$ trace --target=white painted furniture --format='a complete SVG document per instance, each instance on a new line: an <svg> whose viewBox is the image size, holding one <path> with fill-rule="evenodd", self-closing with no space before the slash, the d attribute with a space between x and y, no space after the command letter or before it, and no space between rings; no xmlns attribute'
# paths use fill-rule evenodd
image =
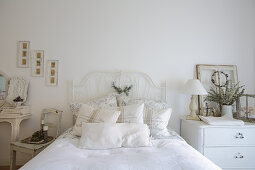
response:
<svg viewBox="0 0 255 170"><path fill-rule="evenodd" d="M53 140L43 144L28 144L20 142L11 142L10 149L10 170L15 170L16 168L16 152L20 152L28 154L30 154L32 158L34 157L44 149L51 144L54 140ZM45 122L44 126L48 126L51 128L55 128L56 130L56 134L55 138L57 138L58 137L60 133L62 113L63 111L58 110L56 109L51 108L47 109L43 109L41 116L41 120L44 120ZM57 122L55 123L49 123L45 121L45 120L48 115L53 115L57 116Z"/></svg>
<svg viewBox="0 0 255 170"><path fill-rule="evenodd" d="M18 113L1 113L0 111L0 122L7 122L11 124L12 131L10 132L12 132L11 137L11 141L14 142L12 141L17 141L19 136L20 124L23 120L28 119L31 117L31 113L20 114ZM10 112L12 112L11 109Z"/></svg>
<svg viewBox="0 0 255 170"><path fill-rule="evenodd" d="M41 116L41 121L44 120L45 122L45 124L44 125L49 127L50 128L55 128L56 130L56 134L55 138L59 136L60 135L61 127L61 123L62 115L63 111L52 108L46 108L48 109L43 109ZM57 117L57 122L55 123L53 123L45 121L45 118L46 120L47 116L51 116L49 115L53 116L53 115Z"/></svg>
<svg viewBox="0 0 255 170"><path fill-rule="evenodd" d="M187 142L189 144L209 159L222 168L228 170L232 169L236 170L255 169L255 124L247 123L243 126L214 126L206 124L202 121L186 120L184 116L181 119L181 135Z"/></svg>

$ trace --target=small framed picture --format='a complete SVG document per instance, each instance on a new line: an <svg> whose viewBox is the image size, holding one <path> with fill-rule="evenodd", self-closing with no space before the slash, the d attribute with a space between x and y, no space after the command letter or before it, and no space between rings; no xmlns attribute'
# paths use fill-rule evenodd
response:
<svg viewBox="0 0 255 170"><path fill-rule="evenodd" d="M54 68L55 68L55 64L56 64L53 60L51 63L51 67Z"/></svg>
<svg viewBox="0 0 255 170"><path fill-rule="evenodd" d="M59 85L58 84L58 73L59 61L57 60L47 60L47 70L46 81L46 85L55 86Z"/></svg>
<svg viewBox="0 0 255 170"><path fill-rule="evenodd" d="M53 68L51 71L51 76L55 76L55 70Z"/></svg>
<svg viewBox="0 0 255 170"><path fill-rule="evenodd" d="M25 49L27 49L28 46L26 42L23 42L22 44L22 48Z"/></svg>
<svg viewBox="0 0 255 170"><path fill-rule="evenodd" d="M41 71L38 67L36 70L36 74L39 75L41 74Z"/></svg>
<svg viewBox="0 0 255 170"><path fill-rule="evenodd" d="M31 72L32 76L37 77L43 77L44 75L44 51L42 50L34 50L32 51L31 52Z"/></svg>
<svg viewBox="0 0 255 170"><path fill-rule="evenodd" d="M27 59L22 59L22 65L26 65L27 63Z"/></svg>
<svg viewBox="0 0 255 170"><path fill-rule="evenodd" d="M18 41L17 46L17 67L24 68L28 68L29 66L29 54L30 42L28 41Z"/></svg>
<svg viewBox="0 0 255 170"><path fill-rule="evenodd" d="M36 60L36 66L41 66L41 61L40 60Z"/></svg>
<svg viewBox="0 0 255 170"><path fill-rule="evenodd" d="M41 58L41 54L42 53L38 52L37 51L36 56L39 60Z"/></svg>
<svg viewBox="0 0 255 170"><path fill-rule="evenodd" d="M27 51L22 51L22 57L27 57Z"/></svg>

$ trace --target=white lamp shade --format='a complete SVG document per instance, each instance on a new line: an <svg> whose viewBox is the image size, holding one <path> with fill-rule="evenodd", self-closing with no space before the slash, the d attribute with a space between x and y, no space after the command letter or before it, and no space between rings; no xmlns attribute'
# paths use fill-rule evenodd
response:
<svg viewBox="0 0 255 170"><path fill-rule="evenodd" d="M186 94L197 95L205 95L209 94L207 92L201 83L198 79L191 79L189 80L188 80L184 86L182 91L184 91L182 92Z"/></svg>

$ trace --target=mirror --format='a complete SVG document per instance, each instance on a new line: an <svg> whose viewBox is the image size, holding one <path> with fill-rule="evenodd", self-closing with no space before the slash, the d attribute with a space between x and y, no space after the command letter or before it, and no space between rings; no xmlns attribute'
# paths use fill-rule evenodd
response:
<svg viewBox="0 0 255 170"><path fill-rule="evenodd" d="M12 77L9 82L8 93L8 94L5 100L9 105L17 107L17 106L21 106L22 104L26 102L27 97L28 93L28 88L29 82L21 77Z"/></svg>
<svg viewBox="0 0 255 170"><path fill-rule="evenodd" d="M8 91L8 84L9 80L8 76L4 73L0 71L0 107L3 105L7 95Z"/></svg>

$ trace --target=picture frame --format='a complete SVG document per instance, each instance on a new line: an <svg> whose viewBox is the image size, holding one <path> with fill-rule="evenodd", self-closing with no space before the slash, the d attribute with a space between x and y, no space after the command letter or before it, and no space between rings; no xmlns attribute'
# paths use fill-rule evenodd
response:
<svg viewBox="0 0 255 170"><path fill-rule="evenodd" d="M46 81L46 85L51 86L57 86L58 84L58 72L59 64L59 60L47 60L47 68Z"/></svg>
<svg viewBox="0 0 255 170"><path fill-rule="evenodd" d="M17 44L17 67L22 68L28 68L29 66L29 62L30 46L30 41L18 41Z"/></svg>
<svg viewBox="0 0 255 170"><path fill-rule="evenodd" d="M34 77L43 77L44 75L44 51L42 50L32 50L31 53L31 75Z"/></svg>
<svg viewBox="0 0 255 170"><path fill-rule="evenodd" d="M227 75L230 83L234 83L234 84L238 83L238 79L237 66L235 65L213 65L201 64L197 64L196 67L196 75L197 79L199 79L206 90L209 91L211 87L215 86L215 84L217 85L221 85L225 80ZM208 109L215 110L219 112L219 108L216 103L211 102L206 102L205 99L206 96L203 96L199 95L198 100L198 105L199 115L205 115L208 111Z"/></svg>

